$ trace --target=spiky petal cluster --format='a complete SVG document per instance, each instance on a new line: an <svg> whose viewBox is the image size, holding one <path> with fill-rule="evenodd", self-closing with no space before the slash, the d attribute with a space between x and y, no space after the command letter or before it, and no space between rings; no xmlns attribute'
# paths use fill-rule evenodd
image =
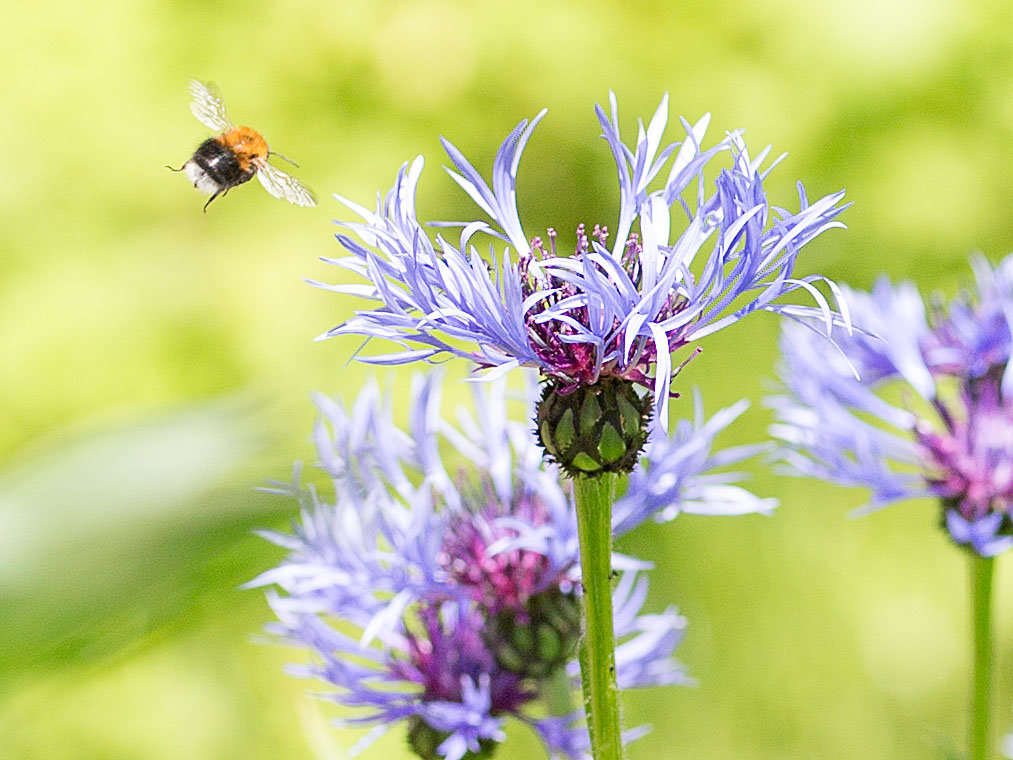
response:
<svg viewBox="0 0 1013 760"><path fill-rule="evenodd" d="M612 376L649 387L665 426L675 351L760 309L795 318L818 317L829 327L841 317L812 283L823 280L837 297L837 286L817 276L793 277L796 260L803 245L827 229L837 227L843 193L835 193L810 204L800 184L797 213L770 205L762 183L777 161L763 168L769 148L752 160L739 133L731 133L706 150L702 145L710 116L692 125L683 120L684 141L662 146L668 107L666 95L647 127L641 122L632 147L621 140L615 97L610 97L611 115L599 106L595 110L617 167L620 187L619 219L612 236L600 225L589 235L583 224L577 231L571 256L556 254L556 233L550 229L547 243L524 232L518 215L516 181L522 152L544 112L517 125L497 151L490 185L449 140L442 142L455 169L447 171L491 221L441 222L438 226L462 228L459 237L429 236L416 216L415 201L423 158L402 166L392 189L371 210L337 196L364 221L341 223L359 238L338 234L338 239L351 256L329 261L363 276L370 284L320 286L379 302L321 337L349 333L392 340L405 350L361 359L382 364L397 364L449 354L464 357L496 373L520 365L532 366L563 388L594 383L600 376ZM729 159L709 188L702 172L721 156ZM795 290L806 290L817 305L808 307L783 302ZM685 215L684 225L673 226L672 209L677 203ZM476 243L480 234L491 238L486 259ZM665 182L655 182L667 165Z"/></svg>
<svg viewBox="0 0 1013 760"><path fill-rule="evenodd" d="M1013 364L1010 360L1013 317L1013 255L993 268L981 257L973 261L977 285L946 304L937 300L928 312L915 286L907 282L896 286L881 278L870 293L845 292L856 325L864 330L837 339L841 354L835 354L802 325L785 325L781 344L784 357L781 376L790 394L771 399L781 421L772 429L790 448L784 456L796 472L845 484L869 487L873 493L867 512L904 498L935 496L941 501L944 522L953 540L984 556L992 556L1013 547Z"/></svg>
<svg viewBox="0 0 1013 760"><path fill-rule="evenodd" d="M340 403L318 397L323 417L314 434L322 467L334 482L335 502L321 502L314 488L280 484L273 490L300 499L303 513L293 535L271 533L266 536L290 551L285 561L250 584L279 588L268 595L279 621L272 629L284 639L314 652L316 663L296 671L331 683L335 702L364 712L349 722L376 724L367 741L396 722L406 722L411 746L423 757L481 758L502 739L503 722L512 716L534 727L551 753L577 759L587 754L587 733L579 711L563 716L535 717L544 679L565 671L577 677L573 660L575 595L579 590L576 525L572 499L560 486L558 471L544 463L527 423L510 421L503 382L476 388L476 416L462 415L456 428L440 421L438 384L433 378L414 381L410 434L399 429L375 387L367 387L348 413ZM614 594L618 679L621 688L686 681L681 667L670 658L686 623L673 609L658 615L639 614L646 596L645 563L617 555L613 564L623 572ZM710 477L702 471L722 462L720 458L677 456L673 451L707 449L714 434L732 419L726 414L716 423L656 446L659 466L645 465L627 499L637 502L636 488L650 492L654 509L678 510L682 493L699 492ZM442 437L469 465L451 478L438 449ZM641 507L634 516L625 511L624 530L647 518L652 510ZM742 491L740 512L759 500ZM665 458L681 458L683 465L664 464ZM517 417L530 420L530 404Z"/></svg>
<svg viewBox="0 0 1013 760"><path fill-rule="evenodd" d="M759 497L735 484L746 475L726 469L769 449L765 444L738 446L715 450L714 439L746 411L749 402L742 400L706 419L701 394L694 389L693 398L694 418L680 420L674 430L666 435L655 425L642 461L647 465L636 469L631 474L628 492L614 504L613 524L616 534L622 534L651 517L660 522L669 521L681 513L718 516L734 516L754 513L769 514L777 507L777 499Z"/></svg>

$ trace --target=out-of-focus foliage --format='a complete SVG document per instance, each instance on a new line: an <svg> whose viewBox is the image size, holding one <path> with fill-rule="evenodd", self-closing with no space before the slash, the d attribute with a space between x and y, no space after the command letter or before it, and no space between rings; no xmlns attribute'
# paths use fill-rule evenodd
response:
<svg viewBox="0 0 1013 760"><path fill-rule="evenodd" d="M316 258L339 254L330 219L342 213L332 190L369 205L402 162L421 152L429 162L419 203L427 218L458 218L470 203L440 170L439 134L447 135L483 168L514 123L549 106L520 167L521 211L527 230L615 220L615 179L591 109L615 89L625 130L650 115L664 90L687 119L711 110L715 130L746 127L752 147L769 143L790 156L771 178L771 196L791 206L798 177L814 197L845 187L855 205L844 217L851 230L825 236L807 249L801 266L865 288L880 271L952 292L966 275L967 253L980 249L994 260L1012 249L1013 11L1006 3L894 0L852 2L521 2L501 5L454 2L111 2L91 6L56 0L5 11L0 136L0 620L0 757L190 759L340 758L358 734L326 727L334 712L280 670L293 653L252 642L269 613L260 593L235 588L278 560L278 551L251 534L253 527L284 527L295 506L251 491L266 477L286 477L293 458L309 458L310 389L353 395L371 371L348 362L357 340L311 341L354 308L348 300L306 286L300 278L333 276ZM783 500L774 517L717 522L686 517L633 534L622 547L657 562L652 601L678 604L691 623L680 653L701 686L626 696L626 722L653 721L657 730L630 749L631 758L880 760L940 758L962 735L968 672L963 556L947 546L930 509L913 505L851 522L845 514L865 496L758 472L756 490ZM316 190L322 205L309 211L274 200L252 182L200 212L204 198L163 166L181 164L208 132L188 113L186 83L191 76L216 81L235 121L263 130L273 147L300 162L296 175ZM680 379L701 386L710 409L762 393L772 372L778 324L761 315L712 338ZM1005 600L1013 575L999 563L998 706L1013 702L1013 622ZM768 415L756 403L726 444L762 438ZM517 726L502 756L528 758L537 744ZM398 756L404 738L394 733L371 751L375 757ZM390 380L407 392L408 371Z"/></svg>

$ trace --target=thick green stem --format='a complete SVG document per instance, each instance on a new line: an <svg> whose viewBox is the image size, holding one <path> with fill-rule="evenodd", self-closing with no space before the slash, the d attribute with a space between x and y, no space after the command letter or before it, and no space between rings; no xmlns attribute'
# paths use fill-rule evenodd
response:
<svg viewBox="0 0 1013 760"><path fill-rule="evenodd" d="M973 681L969 737L969 760L985 760L989 757L990 737L989 714L992 658L991 625L992 588L994 560L973 554L971 558L971 596L973 631Z"/></svg>
<svg viewBox="0 0 1013 760"><path fill-rule="evenodd" d="M611 516L616 477L611 474L594 478L574 478L583 590L584 628L580 657L585 706L594 760L622 760L622 746L615 664L615 643L612 602L612 539Z"/></svg>

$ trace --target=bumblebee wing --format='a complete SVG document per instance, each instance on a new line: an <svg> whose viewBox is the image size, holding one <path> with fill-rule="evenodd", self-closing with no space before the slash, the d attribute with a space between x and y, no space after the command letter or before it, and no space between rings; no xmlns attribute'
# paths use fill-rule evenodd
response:
<svg viewBox="0 0 1013 760"><path fill-rule="evenodd" d="M223 101L211 85L192 79L188 85L192 96L190 108L194 116L206 126L216 131L223 132L233 127L228 119Z"/></svg>
<svg viewBox="0 0 1013 760"><path fill-rule="evenodd" d="M311 207L316 205L316 201L312 193L294 178L267 162L263 162L259 166L256 175L263 186L272 196L286 200L298 206Z"/></svg>

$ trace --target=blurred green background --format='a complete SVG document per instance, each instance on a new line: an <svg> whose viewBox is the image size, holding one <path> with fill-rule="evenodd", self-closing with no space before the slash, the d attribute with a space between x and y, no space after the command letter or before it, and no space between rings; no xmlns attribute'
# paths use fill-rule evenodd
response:
<svg viewBox="0 0 1013 760"><path fill-rule="evenodd" d="M670 92L673 116L713 112L713 134L744 126L753 154L768 143L790 155L767 183L774 201L794 207L796 178L816 197L843 187L849 192L848 232L834 231L809 246L800 266L864 288L883 271L950 293L968 277L967 254L981 249L993 260L1013 249L1013 13L1009 4L952 0L597 2L486 4L455 2L108 2L100 6L57 1L5 10L0 171L0 757L176 760L340 758L359 733L328 728L333 712L280 669L299 654L253 641L270 614L261 592L236 588L281 558L253 529L288 525L295 505L253 491L265 478L287 478L293 459L311 460L312 389L353 395L373 370L348 362L357 340L311 341L350 314L351 301L304 285L303 277L333 280L341 273L316 259L339 254L330 220L344 214L331 191L370 205L401 163L422 152L428 161L420 205L425 218L465 218L471 205L441 171L440 133L450 137L483 170L514 123L549 106L521 166L520 207L527 230L615 221L615 172L591 109L615 89L626 131ZM969 671L965 559L940 536L932 504L905 504L859 521L846 516L866 495L773 476L756 467L755 489L783 500L773 518L683 518L636 532L620 547L656 561L652 605L678 604L691 626L679 653L700 686L626 695L626 722L654 722L656 731L629 749L631 758L827 760L937 758L962 737ZM200 213L204 198L163 166L180 165L208 132L188 112L189 77L216 81L235 121L261 129L274 147L300 162L296 175L317 191L322 203L310 211L273 200L253 181ZM702 386L709 411L746 396L757 401L771 385L778 323L759 315L712 338L681 379ZM999 561L997 728L1013 724L1011 566ZM723 444L763 439L769 414L756 403ZM524 727L514 726L502 757L536 757L537 747ZM366 757L402 755L402 734L394 732ZM405 390L411 372L402 368L394 381Z"/></svg>

